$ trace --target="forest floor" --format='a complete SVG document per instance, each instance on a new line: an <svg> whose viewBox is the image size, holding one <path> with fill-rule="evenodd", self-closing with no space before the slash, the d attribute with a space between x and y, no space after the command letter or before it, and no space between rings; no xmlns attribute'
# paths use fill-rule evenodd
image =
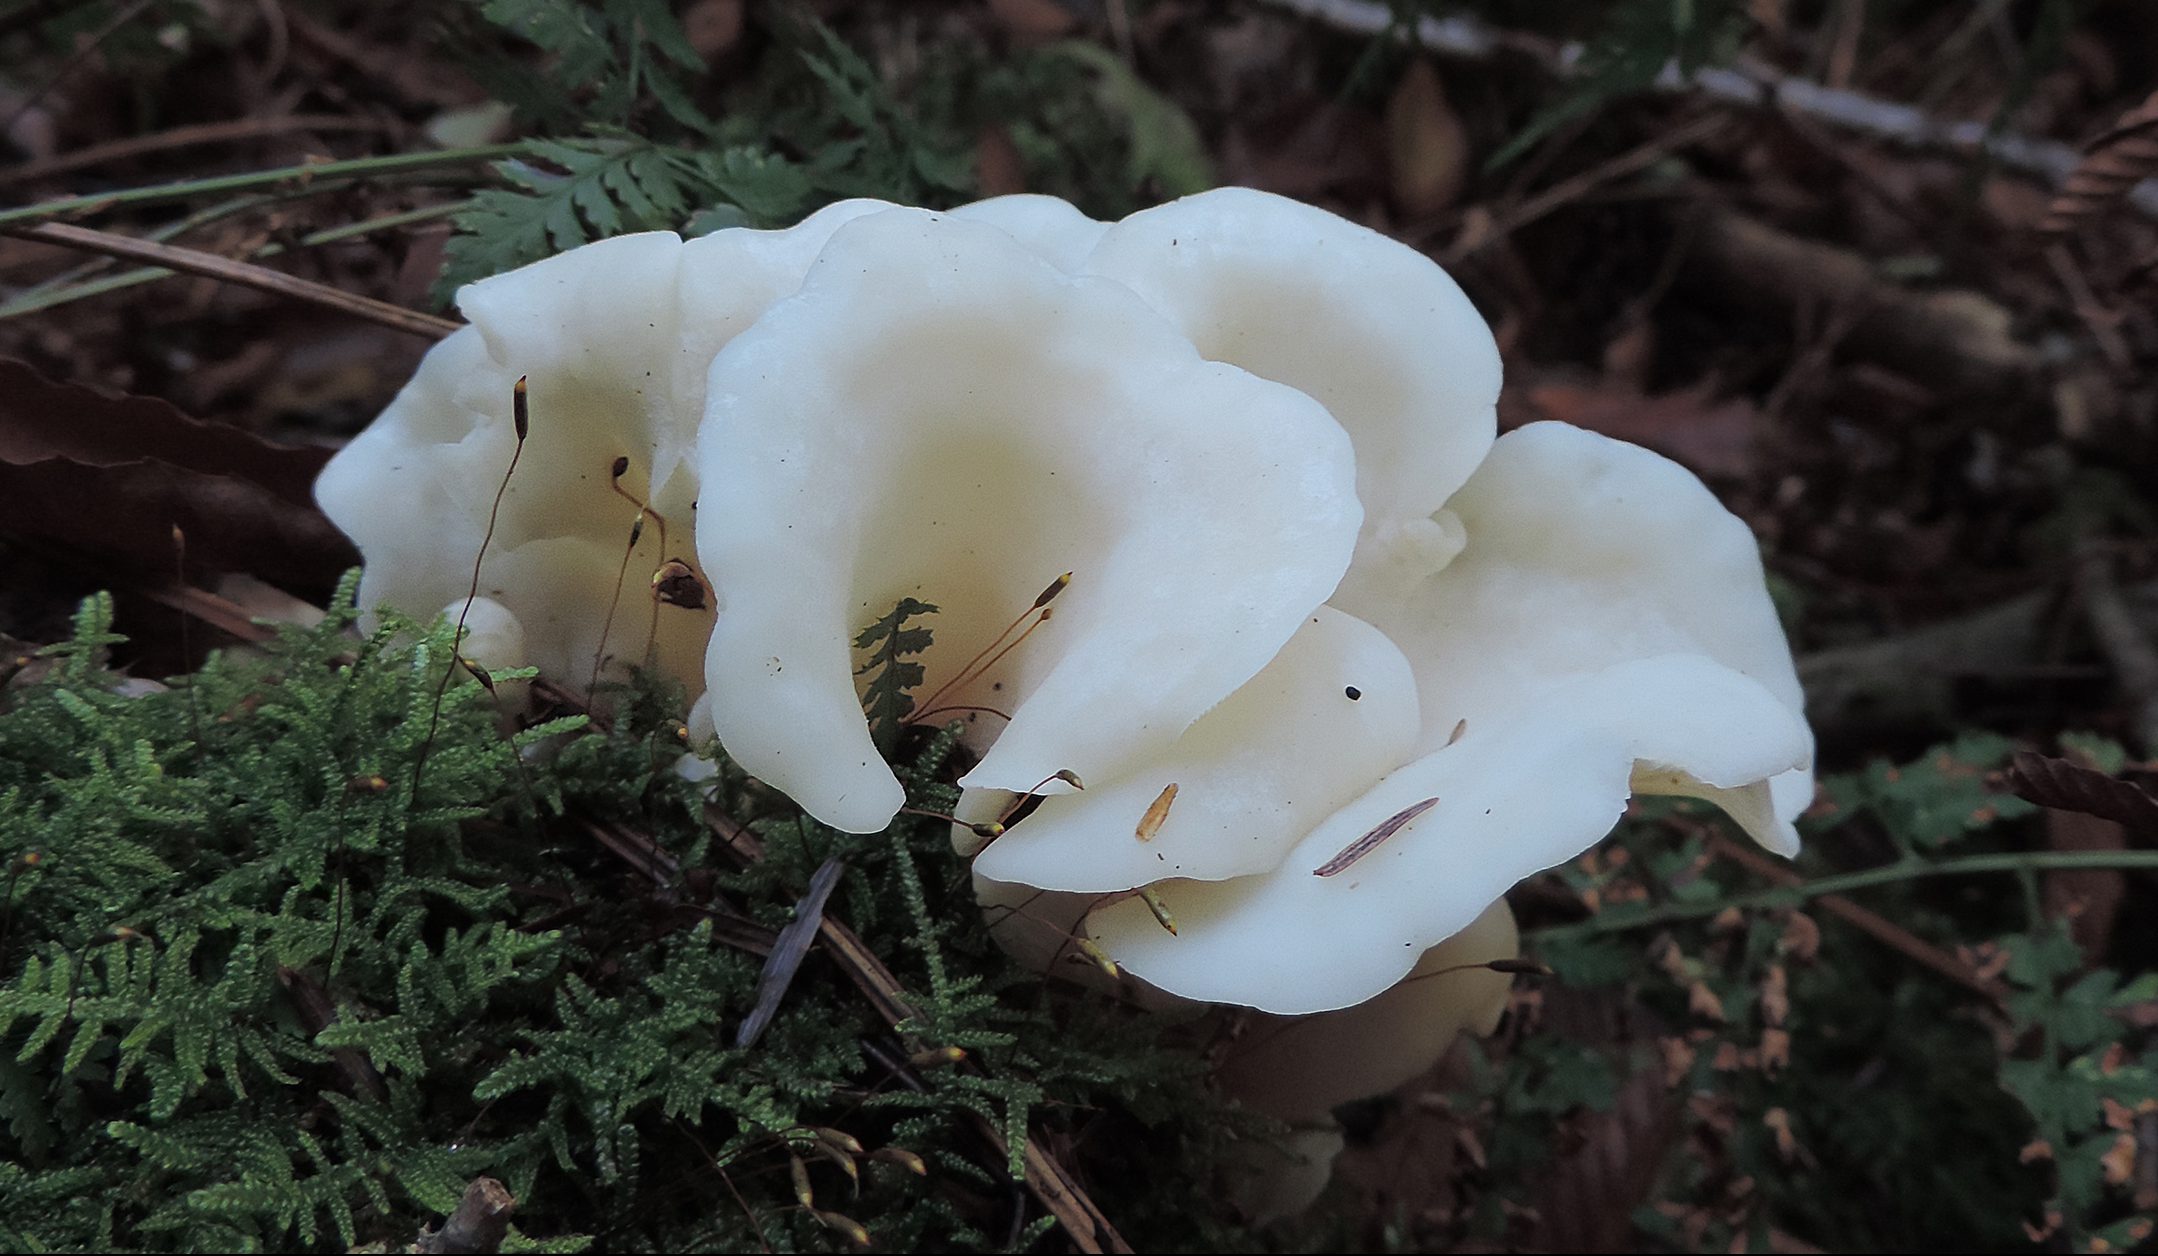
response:
<svg viewBox="0 0 2158 1256"><path fill-rule="evenodd" d="M1832 810L1995 806L2009 750L2036 750L2133 782L2158 740L2158 186L2158 118L2158 11L2143 3L1700 3L1697 28L1662 29L1670 4L1549 5L1530 30L1513 6L1438 5L1424 45L1372 32L1418 4L1035 0L916 4L828 0L811 6L889 93L898 150L918 156L932 200L1051 190L1104 217L1211 182L1261 187L1329 207L1441 260L1491 322L1507 362L1501 426L1555 418L1651 447L1694 470L1756 531L1802 669ZM383 409L435 334L332 294L448 317L437 282L478 189L502 185L485 160L347 176L338 162L680 122L636 84L604 101L636 36L581 69L571 118L513 98L504 75L572 72L538 28L450 6L297 0L29 4L0 15L0 201L32 209L84 197L67 214L0 209L0 353L55 381L146 398L265 439L328 450ZM1705 924L1698 938L1634 937L1633 968L1582 983L1525 984L1504 1039L1365 1117L1341 1187L1343 1235L1406 1247L1830 1247L1913 1242L2129 1246L2158 1214L2158 1091L2127 1119L2099 1109L2089 1164L2051 1177L2030 1116L1996 1103L1987 1174L1948 1188L1958 1220L1880 1197L1933 1189L1907 1160L1952 1131L1949 1089L1876 1101L1895 1130L1870 1144L1827 1113L1912 1061L1848 1042L1780 1077L1759 1033L1670 1027L1728 990L1762 992L1763 957L1724 953ZM0 424L0 634L27 645L62 640L81 597L114 588L126 671L156 677L189 671L219 633L179 634L170 606L185 581L272 618L323 600L351 557L304 498L312 461L257 463L211 434L13 376ZM2040 877L2040 918L2016 925L2014 881L1830 909L1881 967L1862 1007L1819 992L1821 1016L1944 1018L1986 1027L1973 1078L2044 1054L2006 1003L2004 936L2064 920L2076 949L2058 976L2147 973L2158 956L2151 873L2105 869ZM672 7L693 56L668 70L705 112L801 163L855 123L809 117L831 80L802 74L778 18L741 0L694 0ZM2158 831L2064 809L1981 832L1980 852L2149 850ZM1525 927L1570 927L1641 888L1595 857L1516 896ZM1905 844L1892 820L1831 826L1821 815L1810 878L1877 866ZM309 280L298 296L202 273L148 277L117 237ZM1652 817L1643 844L1684 832L1727 887L1764 887L1777 875L1686 816ZM2113 1007L2122 1051L2144 1058L2158 1000ZM1903 800L1887 763L1936 765L1937 794ZM258 173L322 165L336 178L259 180ZM233 185L100 198L232 175ZM2079 200L2058 198L2092 140ZM1931 981L1947 992L1903 1003L1905 983Z"/></svg>

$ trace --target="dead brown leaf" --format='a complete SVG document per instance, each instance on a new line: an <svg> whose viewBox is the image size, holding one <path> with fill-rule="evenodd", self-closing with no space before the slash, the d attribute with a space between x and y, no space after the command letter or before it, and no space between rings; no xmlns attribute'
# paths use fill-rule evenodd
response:
<svg viewBox="0 0 2158 1256"><path fill-rule="evenodd" d="M1679 1104L1666 1092L1662 1070L1643 1068L1627 1079L1610 1111L1584 1114L1579 1119L1580 1144L1550 1165L1534 1201L1539 1219L1526 1250L1559 1251L1638 1251L1632 1216L1651 1196L1654 1182L1681 1130Z"/></svg>
<svg viewBox="0 0 2158 1256"><path fill-rule="evenodd" d="M158 574L171 573L177 557L173 529L183 530L189 565L255 574L304 593L325 593L342 571L358 562L358 553L312 503L312 482L331 451L277 444L232 427L193 419L157 398L115 395L49 380L24 363L0 359L0 531L51 540L102 558L133 563Z"/></svg>
<svg viewBox="0 0 2158 1256"><path fill-rule="evenodd" d="M1790 1008L1787 973L1781 964L1771 964L1764 976L1759 989L1762 1014L1765 1024L1772 1027L1780 1027L1787 1021Z"/></svg>
<svg viewBox="0 0 2158 1256"><path fill-rule="evenodd" d="M2089 962L2098 962L2107 951L2127 890L2124 874L2115 869L2079 869L2048 872L2044 878L2044 903L2047 915L2067 921L2071 934ZM2048 848L2058 851L2118 851L2126 848L2126 837L2121 824L2094 815L2050 809L2044 814Z"/></svg>
<svg viewBox="0 0 2158 1256"><path fill-rule="evenodd" d="M1784 929L1779 939L1778 949L1798 962L1811 963L1818 954L1821 942L1820 926L1809 915L1794 910L1787 916Z"/></svg>

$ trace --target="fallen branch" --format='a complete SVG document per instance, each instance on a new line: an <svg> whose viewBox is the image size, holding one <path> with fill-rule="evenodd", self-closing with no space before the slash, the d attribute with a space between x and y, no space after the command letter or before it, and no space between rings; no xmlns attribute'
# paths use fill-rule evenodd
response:
<svg viewBox="0 0 2158 1256"><path fill-rule="evenodd" d="M1882 277L1873 263L1848 249L1799 237L1737 212L1712 205L1686 210L1683 228L1689 239L1680 272L1713 298L1786 320L1805 310L1835 311L1849 328L1839 346L1849 354L1880 362L1905 375L1955 393L1996 395L2029 387L2042 377L2047 361L2038 349L2015 338L2011 313L1992 297L1970 289L1916 290Z"/></svg>
<svg viewBox="0 0 2158 1256"><path fill-rule="evenodd" d="M2008 679L2085 678L2103 674L2098 667L2065 667L2041 665L2042 637L2060 602L2059 590L2049 586L1967 615L1934 623L1895 637L1815 652L1800 658L1799 672L1811 719L1817 729L1867 723L1876 727L1884 721L1939 727L1954 708L1955 683L1968 678ZM2121 590L2132 614L2146 617L2158 615L2158 581L2148 581Z"/></svg>
<svg viewBox="0 0 2158 1256"><path fill-rule="evenodd" d="M6 234L47 244L145 262L174 270L197 274L339 310L408 333L436 340L456 330L461 324L264 267L195 250L61 223L47 223L35 226L4 228Z"/></svg>
<svg viewBox="0 0 2158 1256"><path fill-rule="evenodd" d="M1665 64L1652 86L1666 93L1690 93L1727 103L1799 114L1860 135L1909 148L1985 156L2001 166L2059 188L2081 161L2080 153L2068 144L2000 132L1984 121L1936 119L1921 108L1792 76L1748 59L1733 67L1706 67L1687 72L1674 62ZM1505 50L1529 55L1558 77L1569 77L1587 54L1584 44L1557 43L1498 30L1470 17L1426 17L1416 21L1412 35L1425 49L1459 57L1483 60ZM1353 34L1378 35L1397 29L1396 9L1378 0L1265 0L1270 4ZM2141 213L2158 219L2158 179L2141 181L2125 197Z"/></svg>

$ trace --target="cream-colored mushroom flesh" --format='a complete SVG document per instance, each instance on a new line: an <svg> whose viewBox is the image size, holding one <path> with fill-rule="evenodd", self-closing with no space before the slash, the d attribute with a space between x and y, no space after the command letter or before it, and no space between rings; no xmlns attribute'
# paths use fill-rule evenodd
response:
<svg viewBox="0 0 2158 1256"><path fill-rule="evenodd" d="M1465 530L1465 549L1445 570L1412 586L1377 623L1413 659L1426 714L1420 751L1435 749L1462 727L1464 736L1519 707L1525 698L1622 662L1683 654L1720 664L1764 686L1797 718L1803 702L1791 653L1768 594L1755 536L1688 471L1645 449L1562 424L1540 422L1503 436L1468 485L1448 503ZM1634 774L1638 792L1691 794L1720 803L1764 846L1788 856L1798 849L1792 821L1812 795L1809 752L1794 769L1765 780L1705 781L1666 763L1643 763Z"/></svg>
<svg viewBox="0 0 2158 1256"><path fill-rule="evenodd" d="M465 600L492 514L496 515L476 591L515 619L530 662L555 680L581 688L592 678L596 655L610 677L647 658L696 691L711 613L655 600L651 578L672 558L700 572L693 531L697 480L686 460L703 417L705 369L720 346L795 287L833 229L853 218L888 207L877 201L837 203L786 231L728 230L686 244L672 233L646 233L601 241L465 287L457 299L470 324L438 344L384 413L329 462L315 488L326 514L356 542L366 562L359 603L418 611ZM512 423L514 384L527 378L531 430L520 453ZM636 527L640 502L654 512Z"/></svg>
<svg viewBox="0 0 2158 1256"><path fill-rule="evenodd" d="M1304 837L1274 872L1225 882L1168 882L1155 888L1180 926L1172 937L1140 902L1116 903L1090 917L1092 935L1130 972L1181 996L1295 1013L1347 1006L1380 992L1521 878L1573 857L1611 829L1633 789L1689 792L1727 802L1764 842L1787 850L1794 839L1773 782L1807 772L1812 750L1787 649L1766 594L1752 535L1688 473L1646 450L1552 423L1508 434L1450 505L1467 538L1457 559L1393 599L1399 608L1376 625L1403 649L1417 676L1423 727L1414 758Z"/></svg>
<svg viewBox="0 0 2158 1256"><path fill-rule="evenodd" d="M980 200L953 210L951 215L996 226L1061 270L1071 272L1079 269L1109 229L1109 224L1090 218L1060 198L1036 194L1015 194Z"/></svg>
<svg viewBox="0 0 2158 1256"><path fill-rule="evenodd" d="M1341 609L1365 615L1363 569L1409 566L1426 575L1450 555L1444 526L1431 517L1474 470L1493 440L1501 375L1499 354L1487 325L1451 277L1415 249L1333 214L1275 194L1225 187L1137 213L1112 226L1082 268L1126 283L1165 315L1208 357L1296 387L1323 402L1356 443L1359 493L1366 511L1364 535Z"/></svg>
<svg viewBox="0 0 2158 1256"><path fill-rule="evenodd" d="M883 828L904 796L874 747L862 711L852 639L905 597L939 606L919 694L936 706L994 707L1012 717L963 784L1024 792L1060 770L1106 781L1148 762L1275 655L1347 569L1360 519L1350 444L1325 410L1305 394L1201 357L1123 285L1065 274L998 228L946 215L894 210L858 218L835 233L797 294L775 306L713 360L700 454L699 552L722 599L704 668L714 726L731 756L823 821L853 832ZM964 670L1065 571L1073 580L1026 639L976 677Z"/></svg>
<svg viewBox="0 0 2158 1256"><path fill-rule="evenodd" d="M1129 972L1180 996L1291 1014L1344 1008L1376 995L1406 975L1426 950L1460 930L1522 878L1573 857L1608 833L1624 810L1635 762L1668 764L1722 787L1764 779L1804 761L1811 750L1803 723L1760 684L1703 658L1668 656L1618 665L1547 691L1396 771L1311 831L1271 873L1224 882L1166 881L1153 888L1180 928L1168 934L1144 903L1129 899L1096 911L1087 920L1091 936Z"/></svg>
<svg viewBox="0 0 2158 1256"><path fill-rule="evenodd" d="M1518 957L1520 934L1504 900L1492 904L1466 928L1425 953L1406 978L1372 999L1342 1010L1292 1018L1260 1016L1247 1023L1228 1049L1217 1075L1225 1092L1256 1110L1287 1121L1315 1120L1343 1103L1385 1093L1429 1069L1462 1033L1490 1034L1505 1009L1513 978L1483 965Z"/></svg>
<svg viewBox="0 0 2158 1256"><path fill-rule="evenodd" d="M978 875L1053 890L1095 892L1129 889L1170 877L1216 880L1268 871L1307 831L1404 759L1420 728L1413 674L1397 648L1368 624L1322 606L1269 664L1159 755L1122 777L1048 798L976 857Z"/></svg>

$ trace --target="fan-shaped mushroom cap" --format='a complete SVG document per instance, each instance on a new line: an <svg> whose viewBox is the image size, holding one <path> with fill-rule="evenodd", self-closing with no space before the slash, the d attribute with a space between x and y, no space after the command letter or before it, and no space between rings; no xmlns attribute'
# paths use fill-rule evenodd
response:
<svg viewBox="0 0 2158 1256"><path fill-rule="evenodd" d="M1341 578L1360 522L1349 443L1324 410L1304 394L1200 357L1123 285L1064 274L1000 229L948 215L896 210L855 220L833 236L796 296L776 305L713 360L700 453L699 551L724 601L705 661L714 724L731 756L825 822L855 832L883 828L904 796L872 744L857 690L853 635L908 596L940 606L921 691L934 696L1060 573L1075 573L1047 622L997 667L949 691L940 703L1000 706L1013 717L964 784L1025 791L1061 769L1108 780L1160 754L1196 719L1259 670Z"/></svg>
<svg viewBox="0 0 2158 1256"><path fill-rule="evenodd" d="M1162 753L1126 775L1050 797L977 856L975 871L992 879L1073 892L1118 891L1172 877L1217 880L1270 871L1300 837L1404 759L1420 728L1414 677L1400 651L1376 629L1329 607L1321 607L1263 670L1208 713ZM961 817L974 819L974 809L962 802Z"/></svg>
<svg viewBox="0 0 2158 1256"><path fill-rule="evenodd" d="M1134 214L1111 227L1081 269L1124 282L1164 314L1211 360L1227 362L1304 391L1325 405L1356 445L1358 492L1366 514L1356 565L1334 605L1366 619L1374 608L1361 590L1365 568L1427 574L1451 558L1453 534L1432 516L1473 472L1493 440L1501 375L1500 357L1487 325L1450 275L1414 249L1334 214L1278 195L1225 187Z"/></svg>
<svg viewBox="0 0 2158 1256"><path fill-rule="evenodd" d="M1092 937L1131 973L1183 997L1296 1013L1345 1007L1377 994L1404 976L1426 949L1457 932L1521 878L1571 858L1610 831L1635 787L1733 801L1736 815L1771 849L1792 850L1813 751L1787 646L1769 603L1752 534L1689 474L1656 454L1562 425L1541 423L1507 435L1451 505L1465 527L1467 546L1448 567L1392 597L1399 609L1376 624L1402 648L1416 673L1424 727L1412 759L1307 834L1272 873L1222 882L1163 882L1155 890L1180 925L1173 937L1136 901L1107 905L1088 919Z"/></svg>
<svg viewBox="0 0 2158 1256"><path fill-rule="evenodd" d="M527 635L528 663L578 686L590 678L597 650L630 663L643 660L648 637L658 666L696 690L711 616L658 608L646 591L651 575L671 557L697 565L690 522L699 487L687 459L703 416L705 372L718 348L796 286L816 254L840 224L887 207L880 201L835 203L786 231L727 230L685 243L671 232L645 233L600 241L464 287L457 300L470 323L433 348L388 408L328 464L315 489L325 513L357 543L366 561L359 603L416 609L466 598L491 514L497 514L477 590L513 613ZM527 378L532 428L496 511L493 503L518 444L511 420L513 385ZM636 506L610 490L615 459L628 459L619 487L677 526L664 530L652 519L625 563Z"/></svg>

